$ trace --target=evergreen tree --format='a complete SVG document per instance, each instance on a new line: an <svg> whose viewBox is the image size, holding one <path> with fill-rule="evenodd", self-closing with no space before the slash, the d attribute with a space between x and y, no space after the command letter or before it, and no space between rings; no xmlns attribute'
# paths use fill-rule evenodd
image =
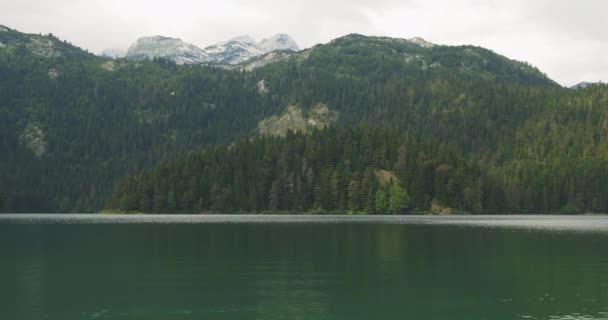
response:
<svg viewBox="0 0 608 320"><path fill-rule="evenodd" d="M276 180L272 183L269 195L269 209L275 211L280 209L280 187L279 182L280 181Z"/></svg>
<svg viewBox="0 0 608 320"><path fill-rule="evenodd" d="M167 197L167 208L168 212L173 213L175 213L178 207L177 200L175 193L172 189L168 194Z"/></svg>
<svg viewBox="0 0 608 320"><path fill-rule="evenodd" d="M349 184L348 193L348 207L350 210L359 211L362 209L362 196L360 186L360 184L357 178L359 177L355 176L351 180Z"/></svg>

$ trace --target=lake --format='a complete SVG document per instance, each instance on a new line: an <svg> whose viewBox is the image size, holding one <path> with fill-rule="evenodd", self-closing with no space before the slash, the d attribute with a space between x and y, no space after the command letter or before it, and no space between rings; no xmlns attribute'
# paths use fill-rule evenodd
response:
<svg viewBox="0 0 608 320"><path fill-rule="evenodd" d="M464 319L608 319L608 216L395 217L275 216L143 216L86 215L0 215L0 319L276 319Z"/></svg>

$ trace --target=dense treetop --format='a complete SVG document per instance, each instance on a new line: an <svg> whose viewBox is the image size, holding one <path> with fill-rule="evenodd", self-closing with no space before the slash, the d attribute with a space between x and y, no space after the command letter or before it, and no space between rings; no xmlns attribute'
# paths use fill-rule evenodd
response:
<svg viewBox="0 0 608 320"><path fill-rule="evenodd" d="M146 212L199 212L206 211L229 212L234 211L257 212L277 211L304 212L336 212L392 214L436 210L482 212L497 190L477 168L473 168L443 145L418 139L395 129L360 128L350 129L332 128L307 135L290 133L283 137L262 136L225 146L212 148L201 152L185 154L129 179L115 191L107 206L111 210Z"/></svg>

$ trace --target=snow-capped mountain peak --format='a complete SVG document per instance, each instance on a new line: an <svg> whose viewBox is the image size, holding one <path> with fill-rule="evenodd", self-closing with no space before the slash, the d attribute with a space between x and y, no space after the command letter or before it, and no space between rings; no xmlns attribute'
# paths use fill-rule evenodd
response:
<svg viewBox="0 0 608 320"><path fill-rule="evenodd" d="M241 35L243 36L238 36L231 39L227 42L239 42L253 44L257 44L255 40L251 37L247 35Z"/></svg>
<svg viewBox="0 0 608 320"><path fill-rule="evenodd" d="M161 36L145 37L139 39L131 46L127 52L126 57L135 59L160 57L172 60L178 64L190 64L209 63L235 65L270 52L280 50L287 50L298 51L299 47L291 37L285 34L279 34L264 40L259 43L249 36L241 36L233 38L228 41L222 42L206 47L204 50L192 44L186 43L180 39Z"/></svg>
<svg viewBox="0 0 608 320"><path fill-rule="evenodd" d="M270 38L265 39L258 43L249 36L241 36L233 38L227 42L223 42L210 46L205 49L215 63L228 64L234 65L273 51L282 50L287 50L298 51L299 47L291 37L285 34L279 34Z"/></svg>
<svg viewBox="0 0 608 320"><path fill-rule="evenodd" d="M262 40L259 45L262 50L266 53L279 50L284 50L299 51L299 48L296 42L289 35L285 34L278 34L270 38Z"/></svg>
<svg viewBox="0 0 608 320"><path fill-rule="evenodd" d="M196 46L185 42L180 39L161 36L153 36L140 38L127 50L127 58L147 58L151 59L156 57L160 57L172 60L178 64L193 64L206 62L208 59L208 54L204 51Z"/></svg>
<svg viewBox="0 0 608 320"><path fill-rule="evenodd" d="M222 64L237 64L258 56L263 54L257 45L257 44L250 36L239 36L241 37L234 38L226 42L222 42L205 48L205 50L210 56L212 62Z"/></svg>

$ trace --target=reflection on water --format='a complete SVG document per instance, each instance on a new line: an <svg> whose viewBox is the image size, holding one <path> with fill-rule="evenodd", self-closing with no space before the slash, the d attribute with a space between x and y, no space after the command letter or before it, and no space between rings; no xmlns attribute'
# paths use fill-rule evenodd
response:
<svg viewBox="0 0 608 320"><path fill-rule="evenodd" d="M597 315L586 314L576 313L565 315L553 315L548 317L548 319L553 320L587 320L608 319L608 311L604 312L598 312Z"/></svg>
<svg viewBox="0 0 608 320"><path fill-rule="evenodd" d="M608 235L605 217L366 217L154 216L0 216L0 319L385 319L608 319Z"/></svg>
<svg viewBox="0 0 608 320"><path fill-rule="evenodd" d="M17 278L18 289L15 293L18 298L17 302L20 304L20 308L24 311L24 318L33 319L39 319L44 318L41 312L41 302L42 284L41 279L42 262L41 247L39 242L38 244L30 247L20 255L17 256L16 266L19 266L20 271ZM31 225L25 231L27 236L40 241L41 226L37 225Z"/></svg>

